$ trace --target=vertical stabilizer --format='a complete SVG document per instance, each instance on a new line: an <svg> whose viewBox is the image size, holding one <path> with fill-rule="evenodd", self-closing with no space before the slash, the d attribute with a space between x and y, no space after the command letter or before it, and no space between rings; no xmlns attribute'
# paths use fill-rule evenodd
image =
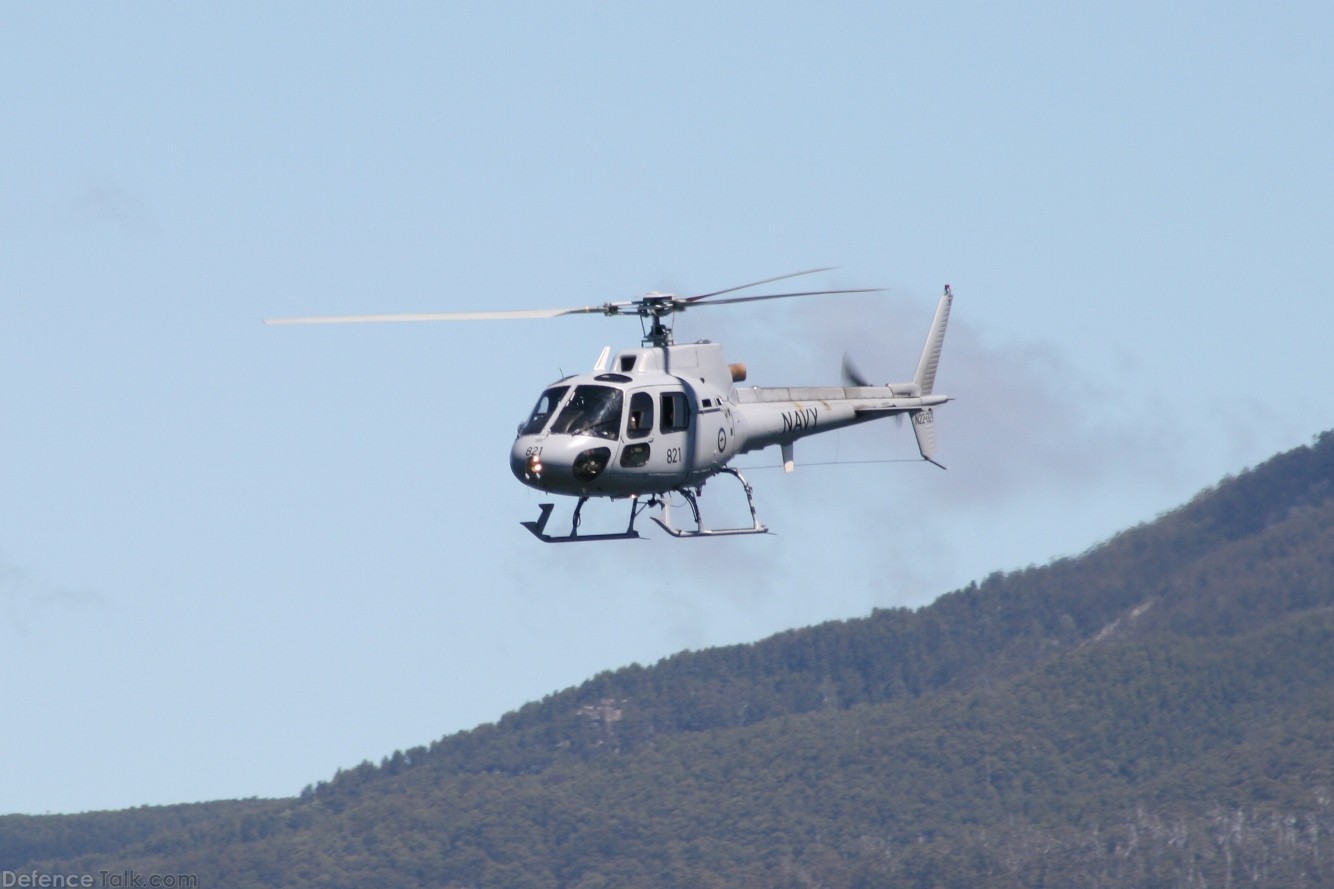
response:
<svg viewBox="0 0 1334 889"><path fill-rule="evenodd" d="M936 439L933 410L929 408L910 411L913 429L921 455L923 459L943 469L946 468L935 459L936 445Z"/></svg>
<svg viewBox="0 0 1334 889"><path fill-rule="evenodd" d="M932 395L938 365L953 298L949 285L945 285L944 292L941 298L919 361L914 380L917 384L921 395Z"/></svg>

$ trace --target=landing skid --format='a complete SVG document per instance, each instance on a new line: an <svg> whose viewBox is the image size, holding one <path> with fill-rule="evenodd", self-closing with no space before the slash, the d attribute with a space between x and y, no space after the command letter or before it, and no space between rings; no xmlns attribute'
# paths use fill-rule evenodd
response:
<svg viewBox="0 0 1334 889"><path fill-rule="evenodd" d="M725 468L719 471L736 477L745 492L752 520L752 527L709 529L702 526L697 498L700 489L678 488L675 492L682 495L690 506L696 528L692 530L674 528L670 523L669 503L655 496L641 502L637 495L632 495L630 517L627 529L619 533L579 534L581 511L589 497L581 497L576 505L569 534L562 536L546 534L546 527L555 505L551 503L539 504L540 514L538 520L520 522L524 527L544 543L562 543L636 539L643 539L634 527L635 521L644 510L652 506L662 506L662 517L651 517L662 529L675 538L693 538L731 536L768 533L768 528L759 521L753 501L753 489L735 469Z"/></svg>
<svg viewBox="0 0 1334 889"><path fill-rule="evenodd" d="M641 511L656 501L649 501L639 505L637 497L631 497L631 512L629 524L625 532L579 535L578 530L581 520L580 514L583 506L589 498L581 496L574 512L570 534L565 536L555 536L546 534L545 529L554 506L551 502L539 504L540 514L536 521L525 521L520 523L542 541L548 543L588 542L609 540L642 539L640 534L634 530L634 522Z"/></svg>
<svg viewBox="0 0 1334 889"><path fill-rule="evenodd" d="M707 529L702 526L697 498L698 488L694 491L684 488L677 489L690 506L696 527L693 531L674 528L670 525L670 515L667 505L663 504L662 517L652 516L654 522L675 538L694 538L728 536L768 533L768 528L759 521L753 501L753 490L737 470L725 467L719 471L732 475L741 483L746 496L753 524L749 528Z"/></svg>

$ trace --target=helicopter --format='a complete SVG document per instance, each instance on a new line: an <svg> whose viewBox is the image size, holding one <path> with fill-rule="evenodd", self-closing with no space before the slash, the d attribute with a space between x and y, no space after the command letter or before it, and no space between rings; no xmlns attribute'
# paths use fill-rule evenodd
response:
<svg viewBox="0 0 1334 889"><path fill-rule="evenodd" d="M577 498L568 535L547 533L554 503L539 503L539 518L520 524L546 544L641 538L634 522L650 506L661 510L650 518L674 538L698 538L768 533L757 514L751 485L730 462L736 456L778 445L786 473L795 470L794 442L805 437L885 417L910 418L921 458L937 466L933 409L953 399L933 390L953 297L949 284L944 287L912 380L873 386L844 358L842 387L742 387L747 375L744 364L726 362L720 345L707 340L678 344L673 339L673 317L689 309L791 297L876 292L875 288L821 290L729 296L736 292L830 269L820 267L691 296L651 292L637 299L575 308L474 312L323 316L266 319L265 324L320 324L437 321L545 319L577 314L639 317L643 334L640 347L613 352L605 346L589 373L566 376L545 386L510 447L509 467L518 481L541 492ZM750 526L705 528L698 503L705 482L725 475L739 481L752 517ZM629 499L629 522L623 532L579 534L583 507L591 498ZM691 510L694 529L678 527L671 522L671 496L679 493Z"/></svg>

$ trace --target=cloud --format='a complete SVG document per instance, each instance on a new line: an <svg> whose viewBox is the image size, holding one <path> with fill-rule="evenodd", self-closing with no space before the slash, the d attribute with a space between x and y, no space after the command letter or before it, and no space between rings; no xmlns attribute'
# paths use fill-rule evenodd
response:
<svg viewBox="0 0 1334 889"><path fill-rule="evenodd" d="M94 592L73 590L32 578L22 569L7 562L0 561L0 606L3 610L5 623L20 636L26 636L34 621L56 611L105 605L106 601L102 595Z"/></svg>
<svg viewBox="0 0 1334 889"><path fill-rule="evenodd" d="M1091 378L1055 345L1039 340L1002 343L991 342L968 321L965 304L955 303L935 388L957 399L936 410L940 460L959 476L941 495L961 504L1001 502L1033 488L1068 492L1128 480L1156 484L1175 477L1180 468L1173 457L1184 434L1168 409L1143 392L1128 392ZM841 358L846 353L873 383L911 380L935 304L900 296L845 301L839 307L816 300L803 302L788 314L765 320L767 332L741 331L741 339L762 360L752 360L750 383L757 385L838 385ZM882 421L838 438L838 458L848 461L918 457L909 428L895 429ZM799 453L832 446L814 439L798 445Z"/></svg>
<svg viewBox="0 0 1334 889"><path fill-rule="evenodd" d="M1037 338L998 343L970 322L966 302L955 302L935 389L957 399L935 411L940 458L948 473L920 463L911 428L884 421L812 437L797 443L795 475L758 470L748 473L756 488L762 516L775 530L825 555L815 583L837 586L844 597L849 583L871 589L880 604L920 604L956 585L989 572L1076 551L1136 520L1148 519L1190 475L1185 442L1198 435L1157 394L1118 388L1114 379L1099 380L1057 345ZM846 352L872 383L911 380L936 303L891 293L883 296L792 301L779 310L718 312L707 328L695 318L692 327L723 343L730 360L745 361L751 370L747 385L839 385L841 359ZM742 458L754 466L777 463L776 449ZM858 464L909 460L905 465L817 467L821 463Z"/></svg>
<svg viewBox="0 0 1334 889"><path fill-rule="evenodd" d="M142 200L113 183L103 182L88 185L71 203L69 213L74 220L83 224L117 229L128 234L146 234L160 232L160 227L153 213Z"/></svg>

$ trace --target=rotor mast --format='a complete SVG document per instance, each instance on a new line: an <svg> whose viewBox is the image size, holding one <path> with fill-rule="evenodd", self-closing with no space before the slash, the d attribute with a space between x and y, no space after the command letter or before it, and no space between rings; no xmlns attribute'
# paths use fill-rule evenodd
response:
<svg viewBox="0 0 1334 889"><path fill-rule="evenodd" d="M641 317L651 319L643 335L642 345L663 348L673 344L673 328L664 323L664 319L683 309L684 305L678 305L678 299L670 295L654 292L645 295L638 306Z"/></svg>

